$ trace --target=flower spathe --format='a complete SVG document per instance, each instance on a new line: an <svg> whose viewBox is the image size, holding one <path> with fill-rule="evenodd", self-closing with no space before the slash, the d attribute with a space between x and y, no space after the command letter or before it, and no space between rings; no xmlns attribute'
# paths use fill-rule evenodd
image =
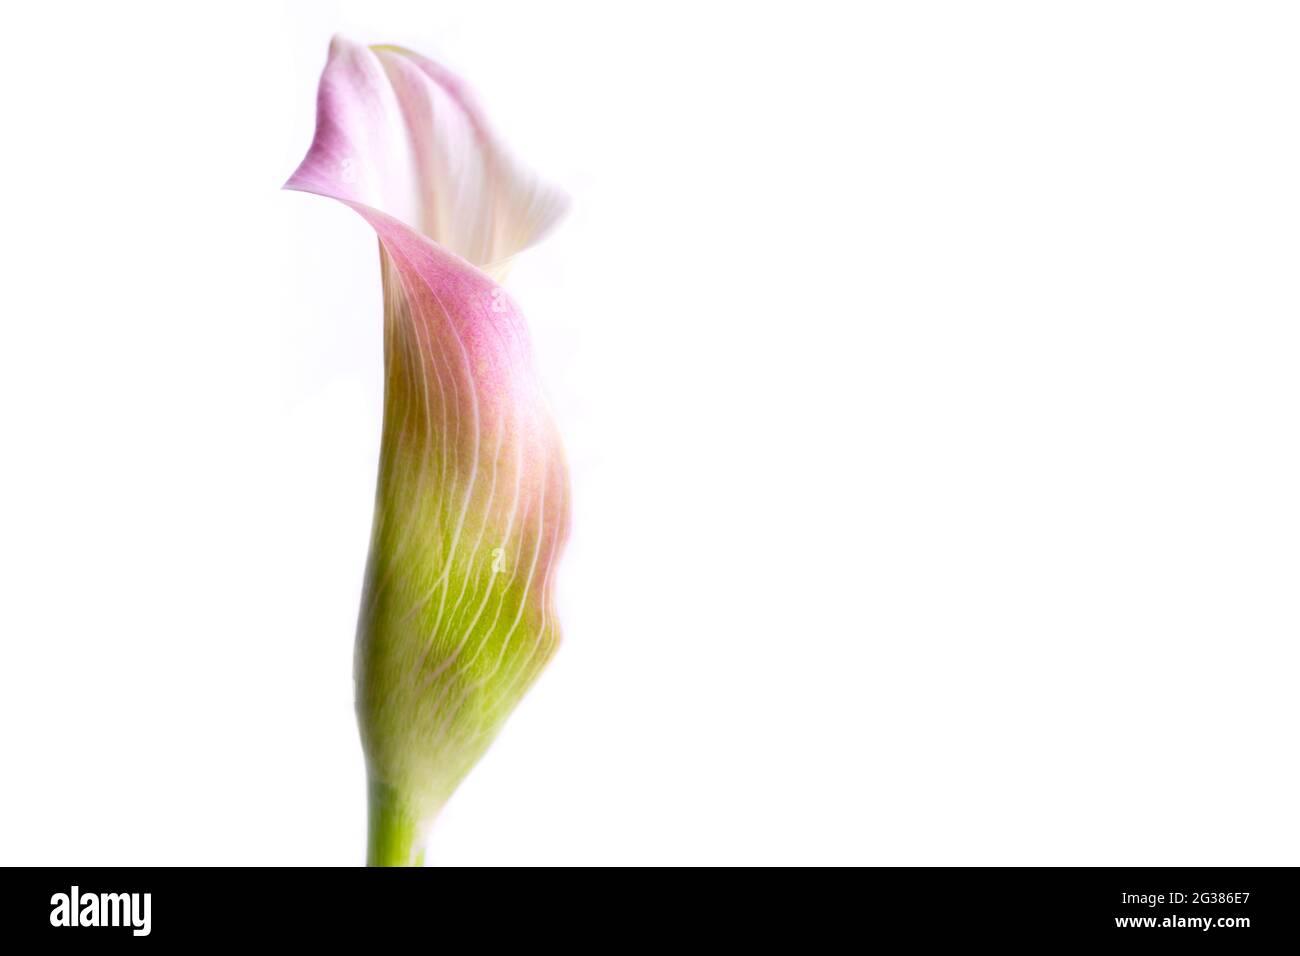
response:
<svg viewBox="0 0 1300 956"><path fill-rule="evenodd" d="M398 47L365 47L335 37L319 86L316 134L307 156L285 187L335 198L359 212L378 234L384 305L385 406L373 531L358 626L355 667L357 709L371 786L370 863L418 863L427 827L557 648L559 630L553 605L554 570L568 530L569 490L562 450L537 379L527 329L514 301L498 286L511 257L535 242L562 216L567 200L519 165L500 145L461 80L436 63Z"/></svg>

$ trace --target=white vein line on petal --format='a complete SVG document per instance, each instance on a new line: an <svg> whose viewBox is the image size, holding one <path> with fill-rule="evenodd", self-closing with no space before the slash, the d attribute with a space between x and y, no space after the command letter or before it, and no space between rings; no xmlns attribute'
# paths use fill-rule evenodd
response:
<svg viewBox="0 0 1300 956"><path fill-rule="evenodd" d="M492 596L494 582L490 581L484 591L484 595L472 619L464 629L464 633L453 650L424 681L422 686L426 690L456 660L471 636ZM515 449L514 486L507 524L502 534L502 541L507 542L511 539L519 506L523 465L523 441L517 437L512 442ZM508 578L500 589L497 611L486 634L493 633L506 596L514 582L518 566L518 558L522 550L522 540L519 549L514 556ZM490 518L484 518L484 528Z"/></svg>
<svg viewBox="0 0 1300 956"><path fill-rule="evenodd" d="M470 357L450 312L424 276L417 270L416 274L425 285L446 318L446 326L451 329L461 353L468 381L468 389L473 413L474 435L470 474L466 480L465 494L449 546L442 562L443 568L435 585L441 589L437 616L428 636L431 640L441 631L448 592L448 582L467 514L474 495L479 464L481 437L481 424L476 385Z"/></svg>
<svg viewBox="0 0 1300 956"><path fill-rule="evenodd" d="M410 420L416 415L415 403L409 395L401 396L395 383L400 380L399 361L412 381L414 377L411 349L399 315L393 314L406 307L405 296L400 287L400 276L394 277L396 267L380 239L381 279L385 304L384 315L385 405L382 431L385 436L394 435L399 442L408 434ZM368 591L361 615L362 622L368 622L391 578L395 562L385 561L378 581L368 581ZM394 463L391 450L381 448L379 475L380 491L378 498L382 499L383 490L393 482ZM388 508L376 507L376 526L372 533L372 540L382 541L393 520ZM401 400L401 418L395 422L390 419L391 408L389 403ZM390 432L390 425L396 432ZM390 314L390 294L392 301Z"/></svg>
<svg viewBox="0 0 1300 956"><path fill-rule="evenodd" d="M542 615L538 633L538 638L526 662L522 662L502 697L508 700L516 693L516 685L522 680L526 682L527 676L542 648L543 643L549 643L547 629L554 626L551 620L552 605L551 584L551 576L557 563L556 557L563 541L565 517L561 514L559 521L553 532L542 581L539 592L541 600ZM560 479L560 492L564 493L564 481L562 473Z"/></svg>
<svg viewBox="0 0 1300 956"><path fill-rule="evenodd" d="M546 485L549 480L549 461L545 461L542 471L543 478L539 503L536 539L528 575L525 580L523 593L520 597L518 610L510 628L503 640L501 649L490 673L468 684L455 703L444 716L436 732L436 739L441 743L445 738L453 720L470 696L494 678L517 629L527 605L527 600L535 575L537 563L545 530L545 501ZM471 666L478 656L477 650L467 666ZM546 455L545 443L541 442L543 455ZM484 645L480 643L479 652Z"/></svg>
<svg viewBox="0 0 1300 956"><path fill-rule="evenodd" d="M446 598L445 584L452 566L452 557L455 552L473 494L478 467L480 432L478 401L474 386L475 381L469 356L462 339L448 310L429 282L416 266L411 257L404 252L398 253L390 244L384 243L395 257L399 256L429 292L448 320L446 324L451 330L456 339L469 382L469 392L474 421L474 442L470 473L466 483L466 492L441 572L421 603L426 605L441 588L442 593L436 622L430 633L436 634L441 624ZM454 448L459 446L459 424Z"/></svg>
<svg viewBox="0 0 1300 956"><path fill-rule="evenodd" d="M480 681L468 685L455 704L443 717L434 729L433 740L438 745L445 738L453 719L470 695L482 685ZM489 636L495 633L510 590L514 583L518 572L512 572L510 580L500 593L492 623L485 632ZM539 532L534 553L534 560L524 584L523 593L520 598L520 608L525 607L528 590L535 566L537 551L540 546L540 532L544 519L544 509L539 507ZM444 698L453 687L449 681L443 687L428 709L436 715ZM524 549L524 535L522 531L512 565L517 569L522 567L521 557ZM525 529L534 503L531 498L526 501L520 524ZM480 642L469 662L465 664L466 670L476 661L487 641L486 636L484 641ZM519 620L517 615L515 625Z"/></svg>
<svg viewBox="0 0 1300 956"><path fill-rule="evenodd" d="M464 599L472 577L476 582L479 576L472 574L473 562L482 544L484 535L492 521L492 506L495 501L501 451L505 435L508 429L504 416L498 416L496 441L491 460L491 477L486 503L482 506L483 518L479 525L479 531L473 546L469 552L469 560L460 591L452 608L459 608ZM495 330L495 326L489 320L486 324ZM509 529L505 535L508 539ZM502 340L503 347L507 344ZM485 594L484 605L487 598ZM497 329L498 339L500 334Z"/></svg>
<svg viewBox="0 0 1300 956"><path fill-rule="evenodd" d="M524 536L522 531L518 539L518 545L512 556L509 575L503 586L498 589L496 607L492 620L484 632L484 637L478 646L479 651L496 631L508 597L518 578L518 573L523 564L520 560L524 549ZM422 687L426 692L433 683L459 656L470 635L468 633L460 646L455 649L423 683ZM533 501L527 500L524 504L523 513L519 517L519 525L525 528L532 511ZM429 709L435 713L447 692L452 688L450 683L444 685L438 696L431 704ZM478 650L469 663L477 659ZM516 517L512 513L511 522Z"/></svg>
<svg viewBox="0 0 1300 956"><path fill-rule="evenodd" d="M483 509L483 517L471 556L477 555L485 532L493 520L492 507L494 503L503 438L508 430L512 431L512 443L516 449L515 480L508 522L501 540L508 541L512 533L521 485L523 458L523 422L519 420L517 406L511 404L510 409L511 417L508 423L503 415L497 426L497 441L492 458L492 475L487 502ZM502 330L486 313L484 305L480 304L480 309L483 327L496 337L503 353L511 349ZM477 622L491 595L490 579L483 599L470 625L470 631ZM466 572L460 593L457 597L456 607L462 602L471 580L471 574ZM458 644L457 652L469 635ZM479 576L472 575L476 583Z"/></svg>
<svg viewBox="0 0 1300 956"><path fill-rule="evenodd" d="M436 444L441 465L439 480L437 509L441 515L445 493L446 458L448 454L447 401L442 377L437 367L440 361L451 372L442 344L416 317L411 296L401 269L392 261L393 285L389 291L401 298L393 300L393 306L400 314L392 316L395 337L407 369L407 380L413 384L418 377L422 385L421 398L417 400L413 389L409 387L403 389L407 411L412 410L423 404L426 445L419 457L420 465L415 494L411 496L407 506L408 510L418 514L423 502L422 494L427 476L428 462ZM372 593L366 609L366 617L372 613L382 592L387 586L399 562L391 559L385 566L381 580ZM437 384L439 413L443 430L435 436L432 421L432 391L425 359L433 366L433 381ZM405 427L410 418L409 414L403 417L403 428L394 436L388 437L397 447L385 450L395 457L404 442L414 440ZM401 467L390 456L385 468ZM388 523L387 509L379 509L382 522ZM385 389L392 387L391 375L386 377ZM381 239L380 243L391 260L391 252ZM433 546L440 546L440 540L434 535ZM451 376L454 389L455 378Z"/></svg>
<svg viewBox="0 0 1300 956"><path fill-rule="evenodd" d="M439 363L444 367L458 399L459 389L440 336L435 334L427 316L420 314L418 318L412 305L409 312L409 326L418 340L415 353L423 383L427 411L433 396L423 359L426 354L433 367L433 382L437 384L442 430L436 433L437 455L440 463L439 480L435 509L437 513L437 523L440 527L448 510L446 506L452 490L446 487L447 460L455 446L449 444L447 421L447 398ZM426 445L419 456L420 468L414 503L417 510L421 503L429 459L434 454L435 434L432 422L433 414L425 414ZM434 647L433 634L423 642L418 661L410 673L414 680L423 670ZM442 552L442 536L434 533L425 542L425 547L431 548L439 563L448 559ZM428 602L416 599L398 624L407 624ZM404 290L408 304L411 300L408 290Z"/></svg>
<svg viewBox="0 0 1300 956"><path fill-rule="evenodd" d="M439 523L442 521L445 502L451 490L446 487L446 460L451 451L448 435L448 405L440 363L445 369L458 398L459 394L455 378L439 337L426 327L422 316L417 316L408 289L402 290L408 304L408 328L416 341L413 347L414 361L421 382L425 414L424 419L425 442L418 455L419 469L412 507L418 512L424 502L423 495L430 458L436 456L440 463L435 505ZM441 432L434 429L432 413L433 389L430 383L430 366L432 366L432 382L437 385L439 413L442 424ZM432 540L423 542L423 547L441 548L440 536L432 535ZM403 623L420 610L421 603L417 601L404 618ZM407 280L402 276L403 286Z"/></svg>

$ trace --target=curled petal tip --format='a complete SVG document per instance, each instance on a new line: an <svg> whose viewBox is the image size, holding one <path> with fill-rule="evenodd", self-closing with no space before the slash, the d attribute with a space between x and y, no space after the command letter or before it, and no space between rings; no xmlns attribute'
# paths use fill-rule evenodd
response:
<svg viewBox="0 0 1300 956"><path fill-rule="evenodd" d="M443 65L404 48L385 45L365 47L338 35L332 41L318 90L316 135L306 157L285 186L371 207L395 218L482 269L503 261L540 240L562 217L568 206L567 196L518 162L495 134L466 84Z"/></svg>

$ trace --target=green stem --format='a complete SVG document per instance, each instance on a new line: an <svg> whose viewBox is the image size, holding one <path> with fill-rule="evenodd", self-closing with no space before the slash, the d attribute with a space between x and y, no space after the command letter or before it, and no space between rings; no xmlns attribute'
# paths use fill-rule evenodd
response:
<svg viewBox="0 0 1300 956"><path fill-rule="evenodd" d="M367 866L423 866L424 848L420 843L420 829L417 822L409 813L395 790L382 782L371 780L369 790L369 825Z"/></svg>

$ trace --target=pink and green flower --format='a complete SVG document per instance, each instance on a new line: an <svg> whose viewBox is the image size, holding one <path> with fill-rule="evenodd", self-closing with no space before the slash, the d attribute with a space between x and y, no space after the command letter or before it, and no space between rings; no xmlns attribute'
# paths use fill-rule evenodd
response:
<svg viewBox="0 0 1300 956"><path fill-rule="evenodd" d="M569 491L563 452L539 383L525 321L501 283L512 258L542 238L564 213L567 199L518 163L504 148L461 80L434 61L393 46L364 47L336 37L319 84L316 134L308 153L285 187L330 197L351 206L374 228L379 240L384 307L385 408L372 538L358 625L355 666L356 704L370 780L370 864L419 864L429 825L556 650L560 636L553 598L555 570L568 531Z"/></svg>

